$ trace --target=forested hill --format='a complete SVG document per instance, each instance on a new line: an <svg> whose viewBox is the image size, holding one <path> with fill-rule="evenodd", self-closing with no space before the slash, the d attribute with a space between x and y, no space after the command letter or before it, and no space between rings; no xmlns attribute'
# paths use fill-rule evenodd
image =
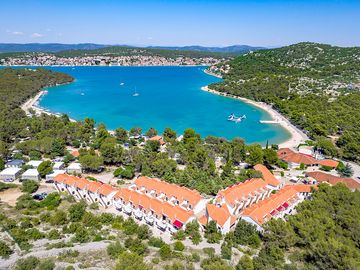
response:
<svg viewBox="0 0 360 270"><path fill-rule="evenodd" d="M58 52L54 55L65 57L88 56L98 55L115 56L159 56L173 58L181 56L189 57L193 58L204 57L209 57L220 58L224 57L224 53L208 52L196 51L186 50L182 51L174 50L163 49L151 48L147 48L120 46L113 46L111 47L102 48L91 50L69 50Z"/></svg>
<svg viewBox="0 0 360 270"><path fill-rule="evenodd" d="M32 96L33 96L44 87L71 82L73 78L65 73L55 72L43 69L17 69L5 68L0 70L0 153L2 153L4 146L11 141L14 136L21 136L21 134L26 128L25 112L20 109L20 105Z"/></svg>
<svg viewBox="0 0 360 270"><path fill-rule="evenodd" d="M360 91L357 87L360 82L360 47L345 48L335 47L328 45L312 43L301 43L276 49L264 50L245 54L227 62L211 68L214 73L222 73L224 78L223 82L211 85L212 89L272 104L278 110L289 118L293 123L306 131L333 155L339 155L351 160L360 161L360 126L356 123L360 123ZM330 135L335 141L337 148L333 147L329 140L323 140Z"/></svg>

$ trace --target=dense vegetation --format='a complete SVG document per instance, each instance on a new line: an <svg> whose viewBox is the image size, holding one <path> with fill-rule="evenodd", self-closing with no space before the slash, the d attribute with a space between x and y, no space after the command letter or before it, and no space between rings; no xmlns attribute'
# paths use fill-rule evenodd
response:
<svg viewBox="0 0 360 270"><path fill-rule="evenodd" d="M307 43L301 43L277 49L259 51L240 56L229 62L228 74L224 74L224 81L211 85L212 89L270 104L276 109L289 118L293 123L307 132L312 138L317 139L334 135L337 148L337 155L353 161L360 161L360 131L358 123L360 122L360 95L359 90L349 88L350 83L359 83L360 79L360 47L342 48L319 44Z"/></svg>

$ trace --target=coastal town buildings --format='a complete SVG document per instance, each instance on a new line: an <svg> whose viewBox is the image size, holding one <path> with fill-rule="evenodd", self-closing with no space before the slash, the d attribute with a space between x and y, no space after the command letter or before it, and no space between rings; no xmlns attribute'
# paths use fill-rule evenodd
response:
<svg viewBox="0 0 360 270"><path fill-rule="evenodd" d="M39 167L38 166L44 161L40 160L30 160L30 161L25 164L29 166L30 166L35 169Z"/></svg>
<svg viewBox="0 0 360 270"><path fill-rule="evenodd" d="M86 56L66 57L56 56L51 54L41 53L36 54L29 54L19 57L7 57L0 60L0 65L9 66L25 65L34 66L108 66L184 66L198 65L209 66L219 64L224 59L209 57L199 57L195 58L182 56L174 57L167 57L155 55L140 55L118 56L96 55Z"/></svg>

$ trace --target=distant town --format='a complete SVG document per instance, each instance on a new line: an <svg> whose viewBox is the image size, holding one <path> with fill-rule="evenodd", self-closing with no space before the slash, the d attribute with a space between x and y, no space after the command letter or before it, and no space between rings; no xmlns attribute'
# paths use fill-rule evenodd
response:
<svg viewBox="0 0 360 270"><path fill-rule="evenodd" d="M111 56L101 55L82 56L70 57L63 57L45 53L41 53L37 54L26 54L22 56L7 57L0 60L0 65L7 66L23 66L27 65L34 66L180 66L203 65L215 65L225 60L220 58L210 57L189 57L185 56L171 57L152 55Z"/></svg>

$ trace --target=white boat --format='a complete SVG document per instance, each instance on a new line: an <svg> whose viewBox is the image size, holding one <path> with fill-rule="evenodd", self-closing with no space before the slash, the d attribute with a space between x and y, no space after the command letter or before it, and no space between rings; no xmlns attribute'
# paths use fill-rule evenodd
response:
<svg viewBox="0 0 360 270"><path fill-rule="evenodd" d="M134 98L135 97L139 96L139 94L136 90L135 88L135 92L133 94Z"/></svg>
<svg viewBox="0 0 360 270"><path fill-rule="evenodd" d="M123 82L119 84L121 85L119 86L122 86L126 83Z"/></svg>
<svg viewBox="0 0 360 270"><path fill-rule="evenodd" d="M243 119L246 119L246 115L243 115L238 117L233 113L228 116L228 121L231 121L237 123L241 122Z"/></svg>

